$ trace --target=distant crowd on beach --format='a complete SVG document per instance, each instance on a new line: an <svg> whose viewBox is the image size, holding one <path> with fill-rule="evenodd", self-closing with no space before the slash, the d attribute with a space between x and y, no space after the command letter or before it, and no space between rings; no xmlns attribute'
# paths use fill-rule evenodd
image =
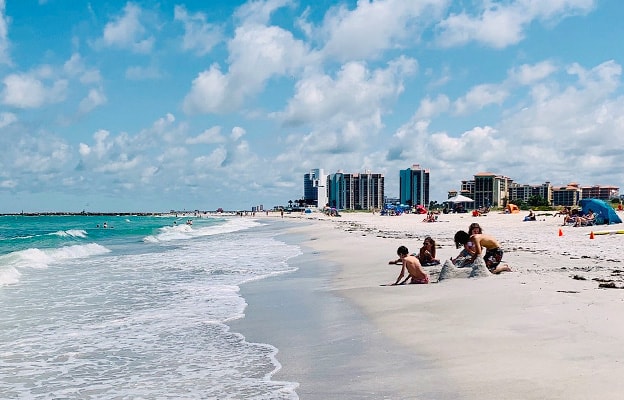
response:
<svg viewBox="0 0 624 400"><path fill-rule="evenodd" d="M450 260L455 267L460 268L471 267L477 258L482 256L486 267L490 273L495 274L512 270L507 264L501 264L504 253L497 239L490 235L484 234L481 226L477 223L471 223L467 232L461 230L456 232L454 239L456 247L462 249L456 258ZM439 265L440 260L436 258L436 244L433 238L427 235L419 252L410 254L407 246L400 246L397 250L398 259L389 260L389 264L401 264L401 269L396 281L390 285L402 285L407 283L414 284L428 284L431 279L423 267Z"/></svg>

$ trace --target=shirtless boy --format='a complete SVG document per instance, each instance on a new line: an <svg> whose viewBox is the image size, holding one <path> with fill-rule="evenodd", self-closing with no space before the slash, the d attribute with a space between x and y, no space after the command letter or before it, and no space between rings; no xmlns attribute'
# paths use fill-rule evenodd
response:
<svg viewBox="0 0 624 400"><path fill-rule="evenodd" d="M492 236L484 234L472 234L470 240L475 244L475 252L469 262L473 262L477 256L482 254L482 250L484 247L486 251L484 256L483 256L486 266L491 273L498 274L504 271L511 271L511 268L506 264L500 265L503 256L503 252L497 240Z"/></svg>
<svg viewBox="0 0 624 400"><path fill-rule="evenodd" d="M425 284L429 283L429 278L423 269L417 257L410 255L406 246L400 246L397 250L397 254L402 262L402 269L396 281L391 285L397 285L406 283L407 280L411 278L410 283L415 284ZM406 269L408 273L407 277L402 282L401 280L405 275ZM389 264L395 263L393 259Z"/></svg>

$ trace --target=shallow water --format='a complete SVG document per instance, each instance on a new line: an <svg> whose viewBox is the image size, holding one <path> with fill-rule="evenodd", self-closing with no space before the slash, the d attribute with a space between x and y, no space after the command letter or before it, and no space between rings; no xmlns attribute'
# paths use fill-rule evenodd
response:
<svg viewBox="0 0 624 400"><path fill-rule="evenodd" d="M23 221L18 217L0 218L0 369L0 392L3 398L227 398L296 399L296 383L273 381L272 376L280 367L275 357L277 349L269 344L247 343L242 335L230 331L225 322L242 317L246 304L238 290L243 282L292 271L288 259L301 253L298 248L275 239L276 232L250 219L237 217L194 219L192 227L172 217L115 217L107 220L108 229L103 229L101 217L31 217Z"/></svg>

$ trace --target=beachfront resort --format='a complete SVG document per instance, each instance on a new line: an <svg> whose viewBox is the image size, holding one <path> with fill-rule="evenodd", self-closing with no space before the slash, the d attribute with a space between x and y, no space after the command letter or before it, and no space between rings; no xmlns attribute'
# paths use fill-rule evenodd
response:
<svg viewBox="0 0 624 400"><path fill-rule="evenodd" d="M410 167L400 171L399 197L391 197L386 194L383 174L366 171L362 173L346 173L341 170L332 174L325 174L323 169L313 169L303 177L303 198L296 202L302 207L315 207L322 208L326 206L340 210L370 210L381 209L387 204L402 204L412 207L419 205L432 208L439 204L430 200L430 169L423 168L417 163ZM538 205L557 207L578 206L581 199L595 198L609 202L615 201L622 202L622 197L619 193L619 187L608 185L598 185L584 186L574 183L563 185L553 185L549 180L542 184L532 185L515 182L512 178L499 174L487 172L479 172L474 175L472 179L460 181L460 190L448 190L448 199L461 195L470 200L463 203L466 209L485 208L503 208L510 204L530 204L534 202Z"/></svg>

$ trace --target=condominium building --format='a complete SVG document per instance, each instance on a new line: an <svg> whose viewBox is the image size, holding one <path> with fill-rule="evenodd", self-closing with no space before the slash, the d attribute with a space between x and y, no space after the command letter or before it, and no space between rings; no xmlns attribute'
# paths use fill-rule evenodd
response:
<svg viewBox="0 0 624 400"><path fill-rule="evenodd" d="M369 170L364 173L359 173L351 174L338 171L337 173L328 175L327 180L328 195L329 205L337 209L366 210L382 208L384 203L384 178L383 174L371 173Z"/></svg>
<svg viewBox="0 0 624 400"><path fill-rule="evenodd" d="M544 184L538 185L519 184L514 182L512 182L509 187L509 201L517 200L521 200L525 202L528 202L530 198L538 196L546 200L548 204L552 204L553 200L553 188L550 182L545 182Z"/></svg>
<svg viewBox="0 0 624 400"><path fill-rule="evenodd" d="M576 206L581 198L581 190L577 183L571 183L567 185L560 187L553 187L553 197L552 206Z"/></svg>
<svg viewBox="0 0 624 400"><path fill-rule="evenodd" d="M304 200L307 205L314 205L320 208L322 208L327 205L328 201L327 192L327 177L324 173L324 169L313 169L308 173L304 175Z"/></svg>
<svg viewBox="0 0 624 400"><path fill-rule="evenodd" d="M502 207L506 205L509 199L508 198L509 188L513 181L513 180L507 177L487 172L482 172L474 175L474 187L473 198L475 207Z"/></svg>
<svg viewBox="0 0 624 400"><path fill-rule="evenodd" d="M429 169L422 169L419 164L415 164L411 167L400 171L400 186L399 190L400 194L400 203L412 206L422 205L429 208L430 196L429 198L430 186L430 173Z"/></svg>
<svg viewBox="0 0 624 400"><path fill-rule="evenodd" d="M581 199L590 198L594 198L609 201L610 199L619 197L619 187L611 186L607 186L596 185L592 186L584 186L580 188L581 192Z"/></svg>
<svg viewBox="0 0 624 400"><path fill-rule="evenodd" d="M465 180L461 182L460 194L461 194L468 197L473 198L475 191L475 181L473 180ZM456 191L453 195L457 195ZM451 196L449 193L449 197Z"/></svg>

